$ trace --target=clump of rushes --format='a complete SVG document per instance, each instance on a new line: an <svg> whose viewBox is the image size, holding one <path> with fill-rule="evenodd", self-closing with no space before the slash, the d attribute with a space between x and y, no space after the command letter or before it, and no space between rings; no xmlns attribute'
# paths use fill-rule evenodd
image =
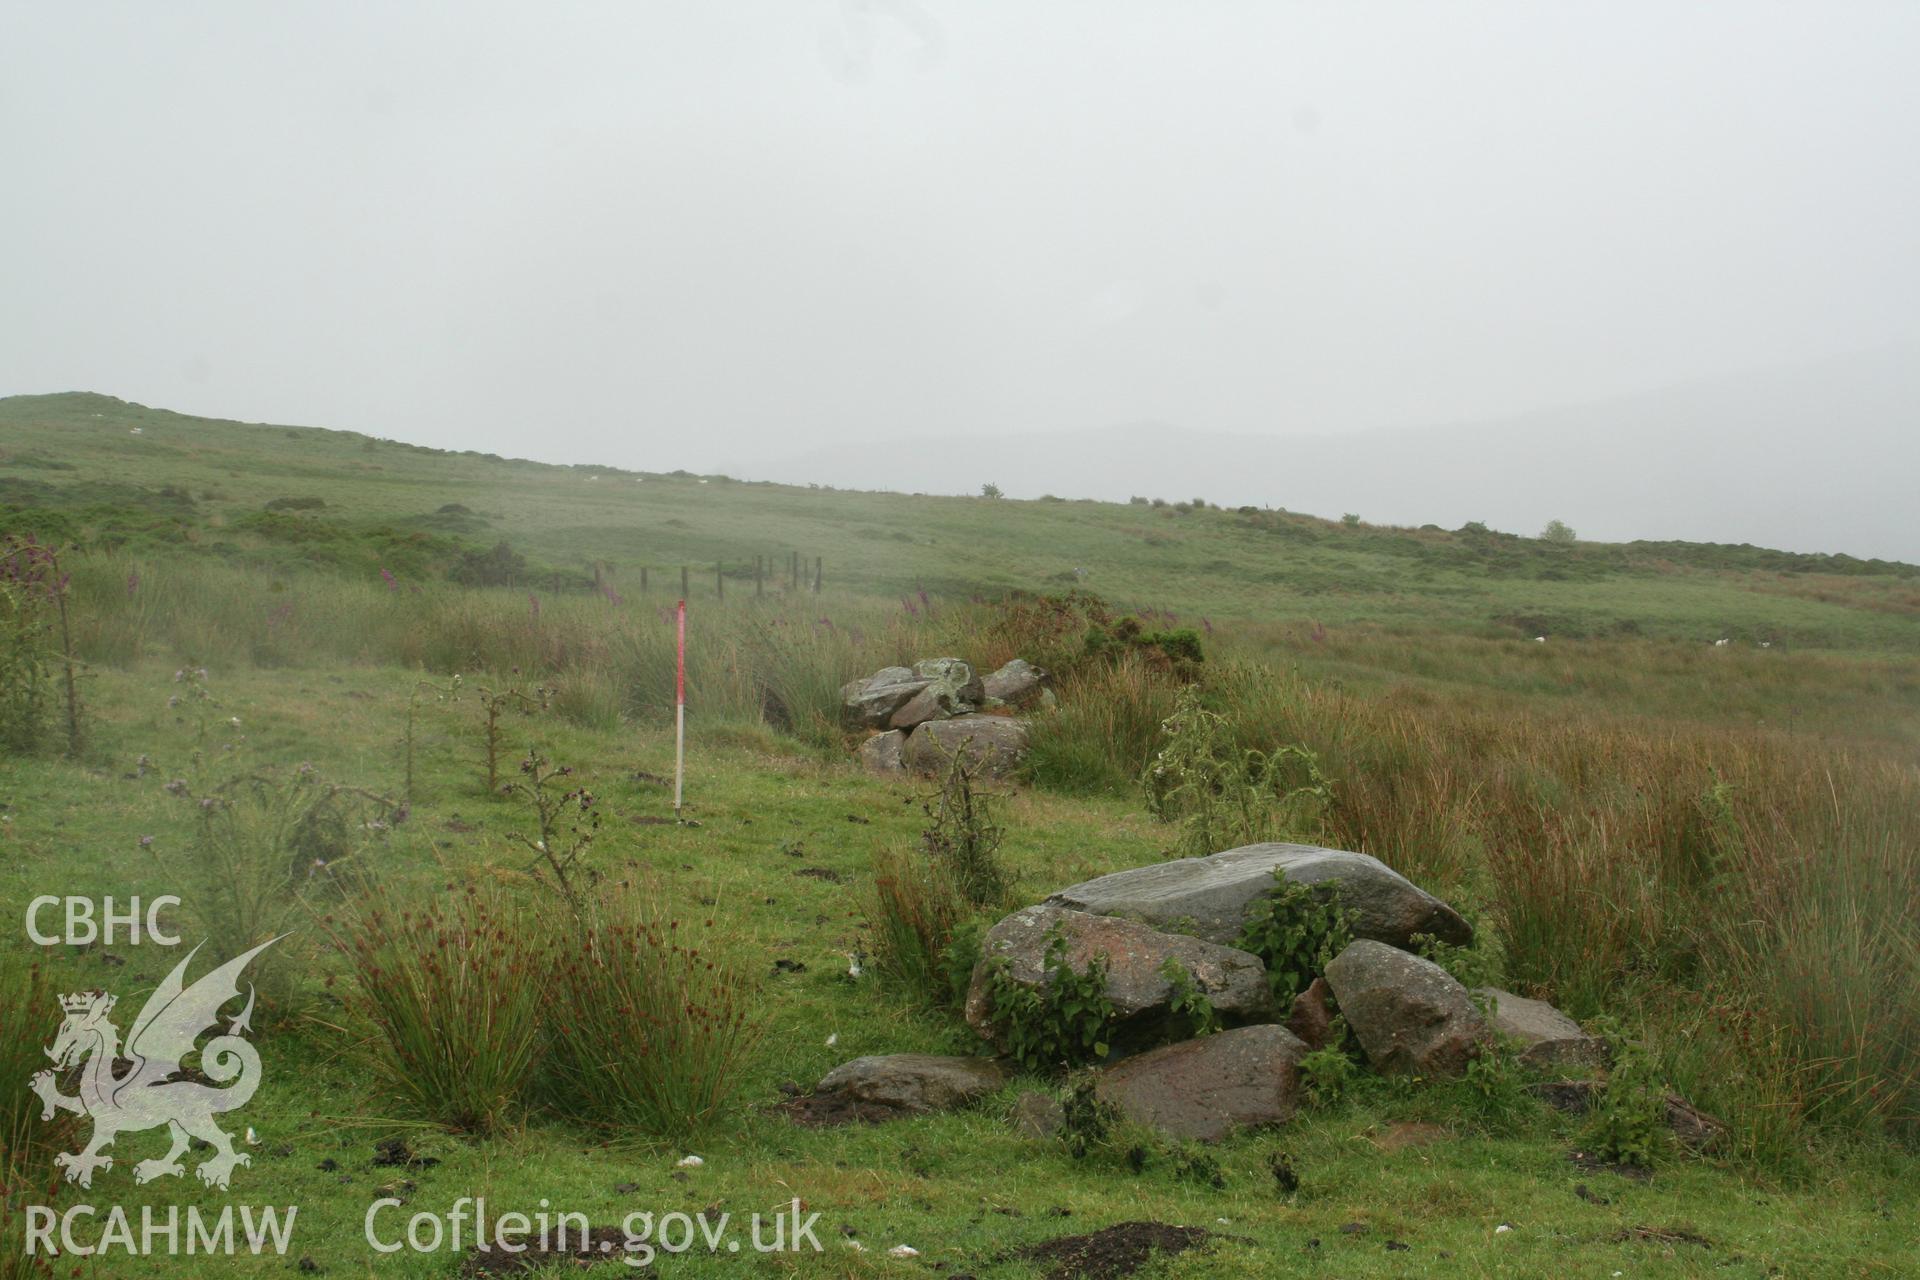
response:
<svg viewBox="0 0 1920 1280"><path fill-rule="evenodd" d="M593 1125L631 1129L659 1138L680 1138L700 1130L725 1109L738 1090L761 1031L745 966L720 946L713 920L682 920L644 890L618 887L596 898L560 928L550 981L543 995L548 1030L543 1092L556 1111Z"/></svg>
<svg viewBox="0 0 1920 1280"><path fill-rule="evenodd" d="M876 965L882 974L902 984L930 1006L942 1008L964 993L954 970L955 939L969 919L972 907L947 863L884 846L874 849L872 897L869 908Z"/></svg>
<svg viewBox="0 0 1920 1280"><path fill-rule="evenodd" d="M0 1092L0 1280L20 1280L52 1274L25 1249L25 1208L28 1204L51 1205L62 1185L51 1155L68 1144L77 1117L58 1111L51 1121L41 1121L42 1100L25 1086L34 1073L49 1067L42 1047L52 1041L60 1019L59 1005L40 971L12 952L0 960L0 1073L12 1086Z"/></svg>
<svg viewBox="0 0 1920 1280"><path fill-rule="evenodd" d="M374 1032L367 1040L371 1068L386 1098L408 1115L464 1132L490 1134L514 1123L524 1111L540 1056L542 1006L548 1000L546 948L539 929L529 929L525 914L508 911L503 890L489 886L457 885L428 905L393 913L370 905L336 926L336 936L357 978L352 1005Z"/></svg>

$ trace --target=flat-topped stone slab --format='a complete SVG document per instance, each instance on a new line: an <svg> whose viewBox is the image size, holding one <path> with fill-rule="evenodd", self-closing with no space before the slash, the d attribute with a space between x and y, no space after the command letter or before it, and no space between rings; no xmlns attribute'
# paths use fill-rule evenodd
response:
<svg viewBox="0 0 1920 1280"><path fill-rule="evenodd" d="M1425 933L1460 946L1472 941L1472 927L1452 908L1369 855L1298 844L1263 842L1210 855L1164 862L1100 877L1054 893L1047 902L1094 914L1126 917L1227 945L1239 940L1250 909L1275 888L1276 871L1294 883L1337 887L1340 904L1353 913L1354 935L1406 948L1414 934Z"/></svg>

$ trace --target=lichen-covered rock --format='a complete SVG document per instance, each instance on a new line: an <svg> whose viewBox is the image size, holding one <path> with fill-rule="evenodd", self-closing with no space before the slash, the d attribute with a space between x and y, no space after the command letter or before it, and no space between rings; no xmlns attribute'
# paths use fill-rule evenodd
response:
<svg viewBox="0 0 1920 1280"><path fill-rule="evenodd" d="M952 687L938 683L930 683L920 690L894 713L889 722L895 729L910 730L929 721L947 719L979 710L978 704L963 700Z"/></svg>
<svg viewBox="0 0 1920 1280"><path fill-rule="evenodd" d="M903 757L908 768L924 774L939 774L948 768L955 754L962 754L985 776L993 778L1011 776L1024 760L1029 745L1026 721L1002 716L967 715L945 720L930 721L917 727L907 741Z"/></svg>
<svg viewBox="0 0 1920 1280"><path fill-rule="evenodd" d="M911 669L903 667L888 667L867 678L851 681L840 690L843 723L849 728L886 729L893 715L931 682L916 677Z"/></svg>
<svg viewBox="0 0 1920 1280"><path fill-rule="evenodd" d="M1237 1129L1285 1123L1297 1109L1300 1084L1297 1065L1308 1048L1283 1027L1267 1024L1230 1030L1174 1044L1127 1059L1095 1074L1095 1095L1131 1119L1175 1138L1215 1142Z"/></svg>
<svg viewBox="0 0 1920 1280"><path fill-rule="evenodd" d="M949 689L957 700L978 706L986 696L984 683L970 664L961 659L948 657L923 660L915 663L913 670L914 677Z"/></svg>
<svg viewBox="0 0 1920 1280"><path fill-rule="evenodd" d="M998 1034L991 995L996 970L1018 985L1036 989L1047 981L1047 954L1056 931L1066 941L1063 964L1082 974L1095 959L1105 962L1105 995L1115 1008L1111 1042L1121 1046L1147 1044L1184 1031L1173 1010L1177 986L1168 973L1171 961L1228 1025L1268 1019L1274 1011L1262 961L1252 954L1187 936L1163 933L1136 922L1041 905L1024 908L1001 920L984 936L965 1007L966 1020L986 1039Z"/></svg>
<svg viewBox="0 0 1920 1280"><path fill-rule="evenodd" d="M1546 1002L1524 998L1496 988L1478 988L1473 993L1481 1002L1495 1031L1518 1042L1522 1062L1541 1067L1604 1067L1608 1061L1608 1047L1604 1040L1588 1035L1578 1023Z"/></svg>
<svg viewBox="0 0 1920 1280"><path fill-rule="evenodd" d="M833 1094L860 1103L910 1114L947 1110L965 1106L1000 1088L1009 1077L1005 1068L993 1060L971 1057L907 1053L856 1058L831 1070L818 1084L815 1094Z"/></svg>
<svg viewBox="0 0 1920 1280"><path fill-rule="evenodd" d="M902 773L905 768L903 755L907 734L899 730L891 730L871 737L861 744L860 752L863 765L871 772L884 775Z"/></svg>
<svg viewBox="0 0 1920 1280"><path fill-rule="evenodd" d="M990 703L994 701L1012 707L1022 707L1039 700L1050 678L1048 672L1016 657L984 678L984 693Z"/></svg>
<svg viewBox="0 0 1920 1280"><path fill-rule="evenodd" d="M1335 887L1341 905L1352 913L1354 935L1406 948L1415 933L1431 934L1459 946L1471 941L1472 929L1457 912L1369 855L1297 844L1261 843L1200 857L1169 861L1107 875L1054 893L1047 901L1083 911L1129 917L1222 943L1237 942L1251 910L1275 888L1276 871L1294 883Z"/></svg>
<svg viewBox="0 0 1920 1280"><path fill-rule="evenodd" d="M1491 1039L1489 1027L1464 986L1432 962L1374 940L1360 939L1350 944L1328 965L1325 976L1340 1010L1374 1067L1383 1073L1446 1077L1462 1075Z"/></svg>

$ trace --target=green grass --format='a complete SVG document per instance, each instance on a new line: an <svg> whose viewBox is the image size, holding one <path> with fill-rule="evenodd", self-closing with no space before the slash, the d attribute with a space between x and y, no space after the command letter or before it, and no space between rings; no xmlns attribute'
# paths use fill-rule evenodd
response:
<svg viewBox="0 0 1920 1280"><path fill-rule="evenodd" d="M531 748L576 767L604 815L590 865L705 923L751 977L762 1026L735 1105L697 1137L672 1145L539 1111L482 1140L422 1127L368 1063L349 963L328 945L346 903L321 897L285 945L301 985L258 1036L267 1082L243 1114L261 1138L231 1200L302 1206L295 1247L334 1274L451 1275L451 1259L373 1260L359 1222L381 1187L436 1212L465 1194L528 1210L542 1197L606 1223L633 1209L754 1212L799 1196L824 1214L825 1261L686 1260L677 1272L1034 1275L1009 1249L1135 1217L1208 1226L1229 1238L1155 1275L1893 1275L1910 1266L1920 1170L1911 1151L1920 1081L1920 866L1920 571L1905 566L1711 546L1560 546L1478 533L1362 528L1275 513L846 493L446 454L339 432L208 422L85 395L0 400L0 528L65 540L89 737L81 756L0 755L0 911L17 921L35 894L187 896L192 939L198 809L164 789L310 762L323 778L398 797L408 705L424 679L459 695L418 699L412 812L355 854L383 905L407 909L478 879L532 913L527 813L484 783L478 688L519 687L547 709L501 716L505 773ZM987 666L1022 655L1061 669L1061 710L1037 720L1033 786L1008 798L1002 849L1018 900L1164 855L1176 833L1148 818L1137 785L1177 690L1146 655L1082 662L1080 626L973 602L1079 585L1162 627L1201 630L1207 695L1245 748L1306 747L1334 784L1316 838L1376 854L1475 911L1501 942L1510 981L1583 1013L1611 1011L1646 1036L1667 1076L1736 1123L1733 1150L1665 1163L1648 1184L1570 1166L1571 1125L1535 1111L1492 1122L1450 1090L1372 1090L1356 1105L1223 1145L1224 1191L1179 1179L1165 1158L1139 1174L1017 1137L1004 1120L1019 1085L973 1112L866 1129L803 1131L768 1108L855 1054L976 1047L959 1020L873 971L849 981L846 952L872 951L875 853L918 845L920 793L860 775L832 718L840 682L885 664L954 652ZM683 563L692 568L690 826L668 824L673 643L667 614ZM152 946L53 950L46 958L55 990L107 987L129 1012L177 957ZM152 1134L127 1136L92 1200L126 1205L227 1202L193 1183L134 1187L130 1163L160 1150ZM525 581L479 589L449 580L464 554L504 540L528 559ZM371 1167L373 1141L398 1129L441 1164L415 1171ZM1389 1156L1369 1141L1403 1119L1441 1122L1446 1140ZM789 550L824 559L825 590L795 590L783 575ZM203 665L213 701L168 708L176 671ZM1276 1149L1294 1158L1304 1189L1283 1197L1265 1166ZM187 1264L113 1262L93 1274L201 1274ZM756 594L753 557L776 566Z"/></svg>
<svg viewBox="0 0 1920 1280"><path fill-rule="evenodd" d="M914 792L763 741L695 750L689 828L632 823L667 813L667 793L632 774L665 770L672 740L659 730L592 731L550 715L529 725L557 758L577 760L609 809L595 864L646 868L687 902L708 897L721 928L757 957L767 1035L737 1112L688 1145L707 1162L676 1180L682 1147L623 1141L547 1118L487 1142L411 1129L415 1149L443 1162L422 1172L372 1167L373 1143L395 1125L338 1025L348 1022L323 977L347 971L339 956L314 957L318 1009L259 1035L267 1082L244 1115L260 1136L253 1167L237 1171L233 1201L301 1205L295 1248L338 1274L367 1270L360 1216L384 1186L418 1209L444 1210L460 1195L484 1194L498 1207L534 1208L540 1196L608 1222L633 1209L753 1212L797 1194L825 1215L827 1260L801 1269L848 1275L930 1274L935 1261L984 1276L1031 1276L1031 1267L993 1258L1022 1245L1135 1217L1216 1227L1232 1239L1165 1267L1164 1275L1464 1274L1841 1275L1905 1267L1920 1183L1911 1160L1886 1151L1820 1156L1818 1177L1784 1185L1738 1166L1676 1161L1644 1184L1567 1163L1573 1130L1540 1114L1503 1137L1477 1133L1418 1092L1375 1096L1359 1109L1309 1115L1280 1133L1234 1138L1218 1153L1228 1184L1219 1192L1176 1178L1165 1159L1138 1176L1117 1164L1080 1165L1049 1145L1016 1137L1003 1119L1017 1087L974 1112L867 1129L804 1131L765 1111L785 1079L808 1082L857 1053L964 1048L967 1035L871 977L850 983L843 954L863 943L859 904L873 846L911 842L920 823ZM166 765L190 753L195 736L165 709L170 672L102 672L90 688L99 724L97 764L42 758L10 764L0 894L12 915L37 890L120 896L166 892L195 826L190 806L161 791L169 770L126 778L140 753ZM409 674L392 668L214 674L219 713L242 720L229 758L309 759L326 772L374 782L395 777ZM428 711L418 805L372 852L395 880L392 892L428 891L451 873L525 865L506 835L523 819L506 801L482 794L470 748L477 708L451 703ZM1024 894L1155 857L1167 834L1130 802L1064 799L1028 791L1011 800L1004 854ZM57 989L103 985L133 1001L176 957L160 948L121 948L125 967L108 965L100 948L53 953ZM132 1186L126 1164L158 1150L150 1133L121 1139L121 1162L95 1186L95 1201L128 1205L225 1202L195 1185ZM1456 1129L1441 1143L1388 1155L1369 1142L1397 1121L1438 1119ZM1293 1157L1305 1184L1296 1198L1277 1193L1265 1161L1277 1149ZM1636 1228L1694 1231L1712 1247L1612 1238ZM450 1262L402 1255L380 1274L446 1276ZM197 1274L185 1264L96 1265L98 1274ZM690 1259L683 1274L735 1274L738 1259ZM233 1274L281 1274L286 1262L235 1262ZM922 1250L913 1265L880 1256L897 1242ZM802 974L773 974L775 956L806 964ZM842 885L794 873L808 866L834 870ZM843 1224L873 1251L859 1256L844 1245ZM1578 1184L1610 1204L1576 1197Z"/></svg>
<svg viewBox="0 0 1920 1280"><path fill-rule="evenodd" d="M265 427L186 417L98 396L66 395L0 399L0 507L16 508L5 523L86 541L286 571L316 565L374 584L383 565L410 587L445 572L460 547L486 548L503 539L530 558L529 588L590 583L595 563L622 597L640 601L639 569L648 568L650 595L671 601L684 565L697 598L713 597L716 562L725 562L730 596L751 595L753 558L765 557L783 583L789 551L822 559L827 584L890 600L922 590L943 601L1082 585L1124 608L1168 610L1184 621L1310 619L1330 626L1583 637L1631 634L1707 643L1720 638L1913 655L1919 649L1920 569L1906 565L1692 544L1558 545L1509 535L1361 527L1282 513L847 492L448 453L324 429ZM265 504L284 498L323 500L321 510L267 513ZM450 503L472 514L443 515Z"/></svg>

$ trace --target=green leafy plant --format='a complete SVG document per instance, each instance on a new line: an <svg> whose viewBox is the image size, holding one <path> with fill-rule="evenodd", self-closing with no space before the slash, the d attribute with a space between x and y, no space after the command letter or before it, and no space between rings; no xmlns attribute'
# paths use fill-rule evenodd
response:
<svg viewBox="0 0 1920 1280"><path fill-rule="evenodd" d="M1094 1084L1090 1081L1082 1080L1074 1085L1063 1101L1059 1136L1069 1155L1077 1161L1108 1145L1121 1116L1116 1108L1098 1098Z"/></svg>
<svg viewBox="0 0 1920 1280"><path fill-rule="evenodd" d="M1343 1017L1336 1016L1332 1021L1327 1038L1322 1046L1303 1055L1297 1068L1310 1105L1321 1108L1331 1108L1350 1098L1362 1078L1361 1066L1347 1047L1348 1029Z"/></svg>
<svg viewBox="0 0 1920 1280"><path fill-rule="evenodd" d="M1197 985L1190 971L1170 954L1162 964L1160 972L1173 989L1169 1004L1172 1015L1186 1029L1183 1038L1195 1038L1215 1033L1221 1029L1221 1020L1213 1003Z"/></svg>
<svg viewBox="0 0 1920 1280"><path fill-rule="evenodd" d="M1320 772L1317 755L1301 746L1286 746L1270 752L1241 749L1235 743L1236 731L1232 720L1204 704L1199 686L1191 684L1180 692L1173 714L1161 725L1166 741L1147 768L1142 780L1150 814L1176 827L1175 852L1199 857L1225 848L1311 832L1332 802L1333 783Z"/></svg>
<svg viewBox="0 0 1920 1280"><path fill-rule="evenodd" d="M994 961L989 980L993 1024L1008 1052L1026 1071L1045 1072L1084 1065L1107 1057L1109 1051L1108 1034L1116 1012L1105 991L1107 970L1104 958L1092 958L1083 972L1076 972L1067 961L1068 940L1057 931L1050 937L1045 954L1043 981L1033 988L1012 980L1003 959Z"/></svg>
<svg viewBox="0 0 1920 1280"><path fill-rule="evenodd" d="M1605 1084L1595 1099L1579 1139L1589 1152L1606 1160L1648 1169L1670 1148L1670 1136L1666 1126L1666 1092L1654 1061L1643 1044L1628 1038L1611 1018L1594 1019L1589 1029L1613 1045L1613 1058Z"/></svg>
<svg viewBox="0 0 1920 1280"><path fill-rule="evenodd" d="M1448 943L1431 934L1416 933L1410 938L1415 952L1443 969L1463 985L1471 989L1502 986L1505 981L1505 958L1497 930L1477 921L1472 942L1465 946Z"/></svg>
<svg viewBox="0 0 1920 1280"><path fill-rule="evenodd" d="M1352 940L1351 913L1339 906L1337 890L1330 885L1305 885L1292 882L1276 869L1276 888L1252 907L1237 945L1259 956L1265 962L1270 989L1281 1004L1293 1000Z"/></svg>
<svg viewBox="0 0 1920 1280"><path fill-rule="evenodd" d="M1526 1119L1539 1111L1541 1104L1526 1091L1527 1073L1522 1066L1513 1044L1504 1038L1496 1038L1468 1062L1461 1084L1466 1104L1464 1108L1482 1128L1494 1133L1509 1133L1518 1129Z"/></svg>

